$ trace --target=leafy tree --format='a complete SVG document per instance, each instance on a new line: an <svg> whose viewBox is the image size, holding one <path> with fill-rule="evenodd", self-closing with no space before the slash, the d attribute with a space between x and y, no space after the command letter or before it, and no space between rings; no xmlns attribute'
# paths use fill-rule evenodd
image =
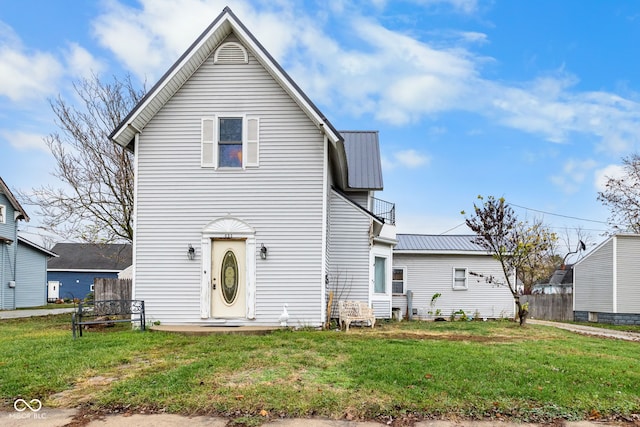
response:
<svg viewBox="0 0 640 427"><path fill-rule="evenodd" d="M604 191L598 193L597 199L610 209L611 215L608 220L613 229L617 231L622 231L629 230L635 233L640 233L640 155L633 154L622 159L624 174L621 178L611 177L607 177L607 180Z"/></svg>
<svg viewBox="0 0 640 427"><path fill-rule="evenodd" d="M78 106L61 96L49 101L60 131L50 134L45 140L55 160L55 171L51 174L63 184L59 187L48 185L33 189L31 195L21 191L20 195L27 203L38 205L44 229L64 237L90 242L133 241L133 217L134 183L133 157L131 153L109 140L108 136L144 95L144 90L139 90L134 87L129 76L122 80L114 77L112 82L104 82L94 75L74 83L74 91L79 101Z"/></svg>
<svg viewBox="0 0 640 427"><path fill-rule="evenodd" d="M538 273L539 263L552 252L557 236L539 221L535 221L531 224L524 222L519 222L512 208L506 203L504 198L497 199L490 195L486 200L481 196L477 198L482 202L478 205L474 203L474 215L465 218L465 223L477 236L473 241L486 249L500 263L505 279L505 283L492 276L485 277L481 274L473 273L484 278L490 283L498 285L507 285L516 303L520 325L524 325L528 314L528 305L521 303L516 276L519 276L526 288L530 288L541 273Z"/></svg>

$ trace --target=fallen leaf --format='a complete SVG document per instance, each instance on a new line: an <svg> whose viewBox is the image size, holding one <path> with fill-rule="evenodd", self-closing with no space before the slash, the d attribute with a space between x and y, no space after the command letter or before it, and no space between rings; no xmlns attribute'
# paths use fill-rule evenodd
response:
<svg viewBox="0 0 640 427"><path fill-rule="evenodd" d="M266 410L262 409L260 412L260 415L264 417L268 416L268 412Z"/></svg>
<svg viewBox="0 0 640 427"><path fill-rule="evenodd" d="M425 377L426 379L430 379L434 376L431 374L426 374Z"/></svg>
<svg viewBox="0 0 640 427"><path fill-rule="evenodd" d="M242 400L244 397L244 395L237 395L234 397L238 400Z"/></svg>

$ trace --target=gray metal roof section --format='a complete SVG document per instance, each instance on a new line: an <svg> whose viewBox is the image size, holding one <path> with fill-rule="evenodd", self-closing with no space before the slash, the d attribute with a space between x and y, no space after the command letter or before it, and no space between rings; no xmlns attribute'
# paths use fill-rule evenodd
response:
<svg viewBox="0 0 640 427"><path fill-rule="evenodd" d="M380 154L378 132L376 131L340 131L340 134L343 136L347 160L348 176L348 189L383 190L383 183Z"/></svg>
<svg viewBox="0 0 640 427"><path fill-rule="evenodd" d="M451 252L476 252L487 253L486 249L472 241L477 236L473 235L431 235L409 234L397 234L398 243L393 251L440 252L444 253Z"/></svg>
<svg viewBox="0 0 640 427"><path fill-rule="evenodd" d="M48 270L92 270L121 271L132 264L132 245L128 244L100 244L78 243L58 243L51 250L60 257L49 260Z"/></svg>

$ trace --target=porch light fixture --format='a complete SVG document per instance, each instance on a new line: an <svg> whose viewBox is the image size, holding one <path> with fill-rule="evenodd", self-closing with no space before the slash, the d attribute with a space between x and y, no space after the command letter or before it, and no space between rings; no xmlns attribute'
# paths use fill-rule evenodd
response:
<svg viewBox="0 0 640 427"><path fill-rule="evenodd" d="M263 243L262 245L261 243L260 254L261 259L266 260L267 258L267 254L268 250L267 247L265 247Z"/></svg>
<svg viewBox="0 0 640 427"><path fill-rule="evenodd" d="M189 244L188 247L187 256L189 260L194 260L195 258L195 250L191 244Z"/></svg>

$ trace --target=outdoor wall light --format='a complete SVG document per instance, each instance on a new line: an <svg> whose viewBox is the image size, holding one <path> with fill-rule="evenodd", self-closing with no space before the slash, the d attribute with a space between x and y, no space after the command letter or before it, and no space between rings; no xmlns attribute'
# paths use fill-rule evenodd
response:
<svg viewBox="0 0 640 427"><path fill-rule="evenodd" d="M195 250L191 244L189 244L188 247L187 256L189 260L194 260L195 258Z"/></svg>
<svg viewBox="0 0 640 427"><path fill-rule="evenodd" d="M268 250L267 247L265 247L263 243L262 245L261 243L260 254L261 259L266 260L267 258L267 254Z"/></svg>

